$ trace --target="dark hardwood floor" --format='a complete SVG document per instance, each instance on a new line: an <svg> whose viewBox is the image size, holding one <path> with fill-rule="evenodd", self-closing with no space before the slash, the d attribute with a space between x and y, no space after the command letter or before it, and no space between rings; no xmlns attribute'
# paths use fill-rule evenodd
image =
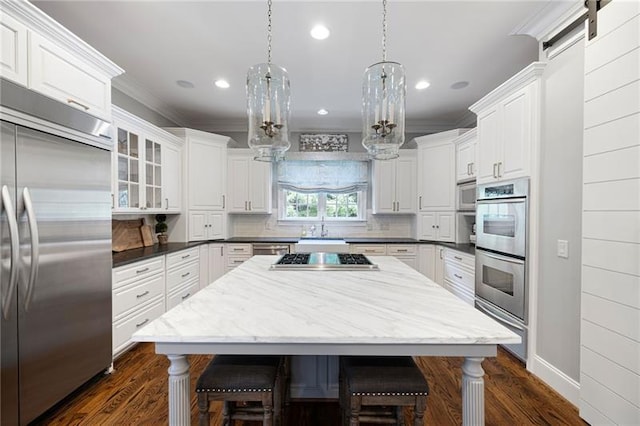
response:
<svg viewBox="0 0 640 426"><path fill-rule="evenodd" d="M167 394L167 369L169 365L167 358L154 353L152 344L140 344L116 360L114 374L96 377L37 420L35 425L158 425L167 424L168 409ZM579 417L575 407L525 370L522 364L506 352L500 349L497 357L487 359L482 363L485 370L485 399L486 425L587 425ZM461 370L462 358L422 357L418 362L429 382L431 390L425 417L425 425L447 426L461 424ZM328 426L339 425L338 402L293 402L287 414L286 426ZM197 408L194 387L198 376L209 361L210 356L191 356L192 418L192 424L197 426ZM221 425L220 405L211 405L215 411L212 416L212 425ZM411 413L406 411L408 425Z"/></svg>

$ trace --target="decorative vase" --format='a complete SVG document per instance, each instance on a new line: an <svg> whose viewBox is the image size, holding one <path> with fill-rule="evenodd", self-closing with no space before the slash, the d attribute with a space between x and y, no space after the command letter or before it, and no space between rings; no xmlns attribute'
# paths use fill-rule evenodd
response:
<svg viewBox="0 0 640 426"><path fill-rule="evenodd" d="M158 243L162 245L167 244L168 242L168 236L165 234L158 234Z"/></svg>

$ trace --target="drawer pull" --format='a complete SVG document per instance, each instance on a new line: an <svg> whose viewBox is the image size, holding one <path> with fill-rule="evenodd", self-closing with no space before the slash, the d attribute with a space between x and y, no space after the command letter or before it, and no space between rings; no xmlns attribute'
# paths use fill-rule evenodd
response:
<svg viewBox="0 0 640 426"><path fill-rule="evenodd" d="M406 252L409 250L405 249L397 249L397 252Z"/></svg>
<svg viewBox="0 0 640 426"><path fill-rule="evenodd" d="M455 256L454 257L455 259L461 261L463 260L461 257Z"/></svg>
<svg viewBox="0 0 640 426"><path fill-rule="evenodd" d="M188 298L189 296L190 298L190 293L188 293L180 298L183 300L184 300Z"/></svg>
<svg viewBox="0 0 640 426"><path fill-rule="evenodd" d="M244 262L244 260L234 260L233 263L236 264L240 264Z"/></svg>
<svg viewBox="0 0 640 426"><path fill-rule="evenodd" d="M181 275L182 278L184 278L190 275L190 272L188 272L186 273Z"/></svg>
<svg viewBox="0 0 640 426"><path fill-rule="evenodd" d="M455 277L459 279L462 279L462 276L458 275L459 274L454 274Z"/></svg>
<svg viewBox="0 0 640 426"><path fill-rule="evenodd" d="M373 253L376 251L374 250L365 250L365 253Z"/></svg>
<svg viewBox="0 0 640 426"><path fill-rule="evenodd" d="M182 256L182 259L186 259L186 258L190 257L190 254Z"/></svg>
<svg viewBox="0 0 640 426"><path fill-rule="evenodd" d="M244 248L234 248L233 251L244 251Z"/></svg>
<svg viewBox="0 0 640 426"><path fill-rule="evenodd" d="M149 270L148 266L147 268L144 268L140 270L136 270L137 275L138 274L143 273L149 271Z"/></svg>
<svg viewBox="0 0 640 426"><path fill-rule="evenodd" d="M90 109L89 107L73 99L69 98L68 97L67 102L70 104L75 104L81 107L86 111Z"/></svg>
<svg viewBox="0 0 640 426"><path fill-rule="evenodd" d="M140 323L138 324L136 324L136 328L140 328L141 327L150 321L149 320L148 318L146 319Z"/></svg>
<svg viewBox="0 0 640 426"><path fill-rule="evenodd" d="M136 295L136 299L137 297L138 299L144 297L149 294L149 291L148 290L142 293L143 294Z"/></svg>

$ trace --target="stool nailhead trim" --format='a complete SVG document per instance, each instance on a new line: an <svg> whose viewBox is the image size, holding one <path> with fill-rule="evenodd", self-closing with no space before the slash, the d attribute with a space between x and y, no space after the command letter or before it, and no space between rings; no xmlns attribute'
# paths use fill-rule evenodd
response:
<svg viewBox="0 0 640 426"><path fill-rule="evenodd" d="M220 392L224 393L245 392L271 392L272 390L271 388L261 389L210 389L206 388L208 389L196 389L197 394L198 393L205 392Z"/></svg>
<svg viewBox="0 0 640 426"><path fill-rule="evenodd" d="M352 392L351 395L358 396L428 396L428 393L420 392L415 393L413 392L410 393L406 392L379 392L375 393L365 392Z"/></svg>

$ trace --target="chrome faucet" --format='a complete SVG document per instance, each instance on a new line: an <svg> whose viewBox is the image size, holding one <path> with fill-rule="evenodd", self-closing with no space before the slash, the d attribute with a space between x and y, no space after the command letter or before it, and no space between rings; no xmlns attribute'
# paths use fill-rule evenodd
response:
<svg viewBox="0 0 640 426"><path fill-rule="evenodd" d="M328 236L328 229L325 229L324 218L324 216L322 216L321 227L321 237L325 237Z"/></svg>

